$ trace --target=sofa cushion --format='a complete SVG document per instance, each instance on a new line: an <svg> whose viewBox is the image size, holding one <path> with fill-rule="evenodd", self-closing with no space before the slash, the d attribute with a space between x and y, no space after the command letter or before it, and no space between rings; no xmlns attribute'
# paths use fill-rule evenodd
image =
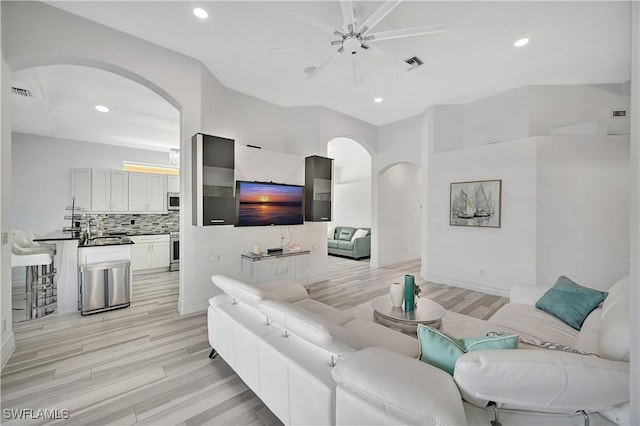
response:
<svg viewBox="0 0 640 426"><path fill-rule="evenodd" d="M267 318L277 324L284 329L300 338L305 340L312 344L333 354L340 354L352 351L353 348L344 343L350 339L344 337L344 332L340 326L314 313L293 304L287 303L273 299L265 299L258 303L259 309L265 314Z"/></svg>
<svg viewBox="0 0 640 426"><path fill-rule="evenodd" d="M219 288L226 293L241 302L257 307L258 302L269 296L268 293L255 286L243 282L224 275L213 275L211 278L212 282Z"/></svg>
<svg viewBox="0 0 640 426"><path fill-rule="evenodd" d="M493 331L504 331L509 333L522 335L544 341L556 343L566 346L574 347L576 340L578 336L578 332L555 317L541 310L537 309L533 306L514 303L509 303L498 310L488 321L493 327Z"/></svg>
<svg viewBox="0 0 640 426"><path fill-rule="evenodd" d="M328 248L338 248L338 244L341 242L338 240L328 240Z"/></svg>
<svg viewBox="0 0 640 426"><path fill-rule="evenodd" d="M328 225L327 228L327 238L330 239L335 239L335 235L336 227L335 225Z"/></svg>
<svg viewBox="0 0 640 426"><path fill-rule="evenodd" d="M466 425L467 421L458 389L449 375L435 368L429 368L420 362L381 348L369 348L350 354L333 368L332 375L338 385L337 409L339 417L341 411L349 412L353 410L353 405L343 399L340 391L343 390L371 405L365 416L376 409L380 412L387 413L394 417L394 421L384 420L374 414L362 421L364 416L352 416L346 422L337 424L410 424L433 425Z"/></svg>
<svg viewBox="0 0 640 426"><path fill-rule="evenodd" d="M358 228L353 235L351 239L352 242L359 238L362 238L367 236L368 235L368 231L365 229Z"/></svg>
<svg viewBox="0 0 640 426"><path fill-rule="evenodd" d="M373 322L355 319L345 323L342 327L351 334L344 336L350 340L344 342L356 349L361 349L369 347L382 347L407 356L413 358L417 357L419 353L419 348L418 341L414 338L402 333Z"/></svg>
<svg viewBox="0 0 640 426"><path fill-rule="evenodd" d="M560 276L553 287L546 292L536 303L536 307L545 311L558 318L576 330L580 330L582 324L591 311L604 301L609 293L587 288L575 283L565 276Z"/></svg>
<svg viewBox="0 0 640 426"><path fill-rule="evenodd" d="M307 298L293 303L295 306L300 307L308 311L312 312L333 323L338 325L342 325L355 318L355 317L346 311L343 311L312 299Z"/></svg>
<svg viewBox="0 0 640 426"><path fill-rule="evenodd" d="M347 241L351 241L351 239L356 230L356 228L348 227L341 227L337 232L337 238L338 240Z"/></svg>
<svg viewBox="0 0 640 426"><path fill-rule="evenodd" d="M307 290L298 282L291 280L286 280L282 281L278 281L260 284L260 289L269 294L269 297L276 297L286 302L294 303L298 301L305 300L309 298Z"/></svg>
<svg viewBox="0 0 640 426"><path fill-rule="evenodd" d="M600 319L599 353L602 357L613 360L629 361L630 343L630 305L629 301L630 293L630 284L629 277L625 277L613 285L609 290L609 295L602 305L602 311Z"/></svg>
<svg viewBox="0 0 640 426"><path fill-rule="evenodd" d="M240 301L251 305L257 307L258 302L266 298L277 298L287 302L293 302L304 299L309 297L306 291L299 283L293 281L281 281L263 284L259 287L222 275L214 275L210 278L215 285L227 294Z"/></svg>
<svg viewBox="0 0 640 426"><path fill-rule="evenodd" d="M350 241L339 241L338 244L338 248L341 249L348 250L352 250L353 248L354 243Z"/></svg>
<svg viewBox="0 0 640 426"><path fill-rule="evenodd" d="M436 367L453 375L456 362L460 356L471 351L497 349L517 349L518 345L518 336L512 335L486 336L457 339L448 336L436 329L420 324L418 326L417 333L420 345L420 360Z"/></svg>

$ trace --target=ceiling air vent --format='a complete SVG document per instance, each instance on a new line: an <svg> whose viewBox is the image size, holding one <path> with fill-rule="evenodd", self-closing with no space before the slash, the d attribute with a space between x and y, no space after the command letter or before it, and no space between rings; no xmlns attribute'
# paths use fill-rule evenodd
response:
<svg viewBox="0 0 640 426"><path fill-rule="evenodd" d="M628 111L625 109L619 108L615 108L617 109L612 109L610 115L612 119L623 119L628 118Z"/></svg>
<svg viewBox="0 0 640 426"><path fill-rule="evenodd" d="M19 96L28 97L34 97L31 91L30 90L21 88L15 87L12 86L11 91L12 89L12 93Z"/></svg>
<svg viewBox="0 0 640 426"><path fill-rule="evenodd" d="M411 70L416 68L424 64L424 63L419 57L416 56L410 57L403 61L411 66Z"/></svg>

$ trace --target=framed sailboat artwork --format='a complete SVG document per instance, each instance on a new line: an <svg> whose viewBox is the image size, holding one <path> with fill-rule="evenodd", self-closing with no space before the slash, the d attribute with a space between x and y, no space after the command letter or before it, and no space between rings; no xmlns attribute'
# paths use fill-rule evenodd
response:
<svg viewBox="0 0 640 426"><path fill-rule="evenodd" d="M502 180L485 180L483 181L456 182L450 183L450 226L466 226L499 228L501 225L501 208Z"/></svg>

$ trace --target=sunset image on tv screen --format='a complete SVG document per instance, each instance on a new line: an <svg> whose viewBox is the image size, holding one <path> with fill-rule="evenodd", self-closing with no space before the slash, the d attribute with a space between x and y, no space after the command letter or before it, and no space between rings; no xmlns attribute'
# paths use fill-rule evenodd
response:
<svg viewBox="0 0 640 426"><path fill-rule="evenodd" d="M238 182L237 194L238 200L238 226L278 225L299 224L303 223L303 212L302 208L304 188L300 186L247 182Z"/></svg>

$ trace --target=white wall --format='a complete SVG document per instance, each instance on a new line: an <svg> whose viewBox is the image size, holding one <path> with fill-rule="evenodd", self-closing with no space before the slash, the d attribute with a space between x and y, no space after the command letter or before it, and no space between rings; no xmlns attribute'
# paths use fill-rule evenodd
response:
<svg viewBox="0 0 640 426"><path fill-rule="evenodd" d="M378 195L387 207L379 210L377 231L381 244L378 248L378 264L382 266L420 258L421 241L420 243L422 206L421 195L421 168L413 164L407 163L397 163L382 171L378 177Z"/></svg>
<svg viewBox="0 0 640 426"><path fill-rule="evenodd" d="M11 73L2 55L0 74L0 81L2 86L0 105L0 233L9 235L11 227L11 119L10 113L11 107L9 90L5 90L11 85ZM11 245L7 243L0 243L0 322L1 366L4 366L15 348L15 341L12 328L11 265ZM2 12L0 12L0 22L2 19ZM0 35L0 46L3 41Z"/></svg>
<svg viewBox="0 0 640 426"><path fill-rule="evenodd" d="M628 136L537 137L537 187L536 284L552 286L560 275L565 275L577 282L588 287L606 289L614 282L629 274L629 185L630 177Z"/></svg>
<svg viewBox="0 0 640 426"><path fill-rule="evenodd" d="M630 224L630 268L631 290L630 305L631 322L630 383L630 389L631 413L630 424L640 424L640 311L638 307L640 299L640 113L640 82L638 78L640 74L640 5L637 1L632 3L632 35L631 50L632 62L631 102L631 159Z"/></svg>
<svg viewBox="0 0 640 426"><path fill-rule="evenodd" d="M64 218L67 213L65 206L70 205L70 168L99 168L117 170L122 170L122 164L124 160L168 165L168 153L81 141L69 140L29 134L12 133L12 187L13 191L12 204L12 226L17 229L34 231L39 234L43 234L61 229L69 224Z"/></svg>
<svg viewBox="0 0 640 426"><path fill-rule="evenodd" d="M513 283L534 283L536 268L535 228L536 220L536 148L535 139L530 138L496 144L429 154L427 183L428 187L428 222L422 222L426 229L428 249L423 255L423 268L426 272L426 279L438 282L448 283L491 293L507 295ZM450 183L468 181L502 179L502 214L501 228L486 228L449 226Z"/></svg>

